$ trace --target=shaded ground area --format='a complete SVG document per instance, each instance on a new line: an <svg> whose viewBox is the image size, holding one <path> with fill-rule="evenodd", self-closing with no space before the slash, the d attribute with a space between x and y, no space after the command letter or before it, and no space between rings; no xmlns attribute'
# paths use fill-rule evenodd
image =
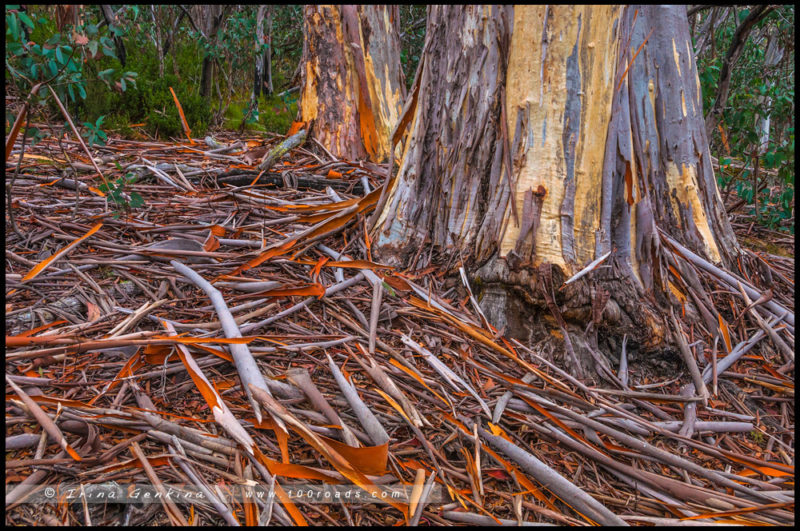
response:
<svg viewBox="0 0 800 531"><path fill-rule="evenodd" d="M113 140L96 151L96 169L75 142L46 140L27 150L11 187L17 232L6 223L6 523L132 525L259 523L341 525L445 524L588 523L673 524L686 519L703 522L792 525L794 518L794 329L737 288L687 262L724 322L725 335L716 341L704 323L683 318L686 348L696 360L711 394L706 407L699 404L684 358L621 357L610 362L621 386L590 378L580 382L549 361L559 342L528 348L484 325L463 285L448 283L434 272L395 271L373 262L364 222L376 202L384 170L369 164L335 160L315 144L295 149L259 177L257 158L245 156L261 142L222 136L215 146ZM794 308L792 252L747 251L744 283L784 308ZM64 486L112 483L204 493L202 501L84 503ZM320 501L319 495L297 496L297 490L327 486L402 493L388 504L366 497ZM242 359L254 359L270 393L256 390L250 400L242 385ZM101 198L99 169L115 190L118 179L136 179ZM247 485L268 495L261 499L241 497ZM58 504L41 502L48 487L56 488ZM15 174L19 150L7 162L7 181ZM267 149L283 138L268 139Z"/></svg>

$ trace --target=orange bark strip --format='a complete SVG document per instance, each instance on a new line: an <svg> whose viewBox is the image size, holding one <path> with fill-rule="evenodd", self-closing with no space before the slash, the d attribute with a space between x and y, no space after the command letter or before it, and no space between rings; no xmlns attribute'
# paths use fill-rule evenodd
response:
<svg viewBox="0 0 800 531"><path fill-rule="evenodd" d="M633 195L633 188L632 176L631 165L628 161L626 164L625 174L626 194L626 201L629 206L634 204L634 200Z"/></svg>
<svg viewBox="0 0 800 531"><path fill-rule="evenodd" d="M307 122L301 121L294 121L291 125L286 135L288 137L292 136L298 132L306 127Z"/></svg>
<svg viewBox="0 0 800 531"><path fill-rule="evenodd" d="M242 297L245 298L277 297L300 296L315 296L321 299L325 293L325 287L318 283L310 285L301 287L277 289L254 293Z"/></svg>
<svg viewBox="0 0 800 531"><path fill-rule="evenodd" d="M312 279L316 279L320 273L322 268L324 264L330 260L330 257L322 257L314 266L310 272L310 276Z"/></svg>
<svg viewBox="0 0 800 531"><path fill-rule="evenodd" d="M181 348L177 348L176 351L180 359L195 385L205 400L209 407L214 408L223 409L218 400L220 398L216 391L210 387L207 381L202 374L198 374L187 361L185 354Z"/></svg>
<svg viewBox="0 0 800 531"><path fill-rule="evenodd" d="M727 353L729 354L732 350L732 344L729 330L727 324L721 315L718 312L718 320L720 328L724 341Z"/></svg>
<svg viewBox="0 0 800 531"><path fill-rule="evenodd" d="M298 526L309 526L296 506L276 480L274 484L275 492L286 510Z"/></svg>
<svg viewBox="0 0 800 531"><path fill-rule="evenodd" d="M40 326L15 336L7 336L7 337L17 338L28 337L52 327L61 324L68 322L65 320L59 320L57 321Z"/></svg>
<svg viewBox="0 0 800 531"><path fill-rule="evenodd" d="M172 87L169 87L174 99L177 108L181 119L184 130L191 144L194 145L195 143L191 137L191 131L186 120L182 107Z"/></svg>
<svg viewBox="0 0 800 531"><path fill-rule="evenodd" d="M321 267L333 267L357 269L371 269L369 270L382 269L393 270L394 268L390 266L373 262L366 260L338 261L326 260ZM310 260L302 260L298 259L293 262L304 265L319 265L319 262L315 262Z"/></svg>
<svg viewBox="0 0 800 531"><path fill-rule="evenodd" d="M100 229L103 225L102 223L98 223L85 234L40 263L36 265L33 269L22 278L21 281L25 282L36 277L50 265L62 257L81 242L92 235Z"/></svg>
<svg viewBox="0 0 800 531"><path fill-rule="evenodd" d="M102 392L97 395L89 401L89 405L93 405L96 400L97 400L106 393L118 385L123 377L132 376L137 369L143 366L145 362L142 356L135 355L130 357L123 367L120 370L116 377L104 388Z"/></svg>
<svg viewBox="0 0 800 531"><path fill-rule="evenodd" d="M282 463L264 456L265 465L271 474L296 479L311 479L318 480L333 484L339 484L342 482L339 479L309 467L302 465L287 463Z"/></svg>

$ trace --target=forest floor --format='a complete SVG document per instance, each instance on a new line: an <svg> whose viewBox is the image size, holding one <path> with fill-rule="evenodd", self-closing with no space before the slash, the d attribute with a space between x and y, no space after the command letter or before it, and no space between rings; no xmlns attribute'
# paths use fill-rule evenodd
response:
<svg viewBox="0 0 800 531"><path fill-rule="evenodd" d="M12 152L5 167L13 203L13 227L6 214L6 523L12 525L316 524L321 525L468 524L767 524L790 525L794 522L794 328L764 309L766 297L753 304L739 290L698 267L696 273L713 302L723 335L701 323L680 323L710 395L705 404L697 395L685 362L659 372L610 360L621 386L589 378L579 381L551 362L549 355L504 337L481 320L464 286L447 287L437 271L401 272L374 262L364 228L384 180L381 166L337 160L315 145L296 148L263 175L241 155L262 140L218 135L219 146L110 139L90 160L77 142L48 139ZM737 275L782 308L794 309L794 239L734 217L733 226L748 251ZM267 382L248 397L241 378L257 389L264 384L245 368L254 358ZM127 502L99 498L115 481L129 496ZM125 490L133 484L154 495L147 502ZM263 499L247 498L247 488L263 493Z"/></svg>

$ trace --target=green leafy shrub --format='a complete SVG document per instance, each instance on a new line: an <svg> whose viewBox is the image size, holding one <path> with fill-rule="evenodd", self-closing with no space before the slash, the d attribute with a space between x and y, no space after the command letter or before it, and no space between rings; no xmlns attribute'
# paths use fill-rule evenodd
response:
<svg viewBox="0 0 800 531"><path fill-rule="evenodd" d="M140 74L140 81L134 88L128 87L124 93L104 90L102 83L91 83L85 110L90 119L100 115L109 115L108 127L123 129L117 133L130 132L129 124L145 123L145 130L152 135L163 138L184 136L181 121L170 87L175 91L193 136L200 136L204 135L211 121L212 111L207 103L197 94L194 85L170 73L159 76L157 53L152 44L141 43L141 53L129 55L128 68L136 69ZM196 55L193 59L188 46L184 46L177 58L179 63L186 62L180 65L181 70L191 71L193 63L197 62ZM114 66L115 60L103 60L92 67L100 69ZM171 57L167 56L165 63L165 71L172 70Z"/></svg>

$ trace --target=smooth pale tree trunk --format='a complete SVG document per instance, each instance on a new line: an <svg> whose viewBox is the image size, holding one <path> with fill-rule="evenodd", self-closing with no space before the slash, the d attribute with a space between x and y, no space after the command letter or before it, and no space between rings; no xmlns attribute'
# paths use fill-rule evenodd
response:
<svg viewBox="0 0 800 531"><path fill-rule="evenodd" d="M265 75L264 74L264 54L261 53L262 47L265 42L263 27L263 21L267 6L262 5L257 9L255 30L256 30L254 47L255 46L254 72L253 87L248 112L240 127L240 132L243 131L248 116L252 117L257 120L259 115L258 102L260 96L264 90Z"/></svg>
<svg viewBox="0 0 800 531"><path fill-rule="evenodd" d="M270 5L267 11L267 31L266 40L267 48L263 53L263 59L264 83L262 91L266 96L271 96L274 91L272 75L272 66L271 62L272 48L272 29L273 23L272 6Z"/></svg>
<svg viewBox="0 0 800 531"><path fill-rule="evenodd" d="M669 341L667 321L671 304L681 311L680 299L695 316L690 292L697 276L676 262L661 244L659 229L711 262L731 266L740 252L724 211L712 169L685 6L524 6L429 6L425 45L404 122L409 131L397 174L389 184L374 229L374 250L382 260L413 270L434 266L452 271L463 265L483 298L481 304L495 327L530 341L547 333L554 321L551 297L571 331L584 331L588 322L608 335L628 334L643 349L659 348ZM609 255L593 273L560 289L563 281L604 255ZM670 274L670 266L681 272L681 281ZM716 326L704 314L706 327Z"/></svg>
<svg viewBox="0 0 800 531"><path fill-rule="evenodd" d="M397 6L360 5L330 6L306 5L304 9L304 44L301 73L300 121L312 123L310 134L336 156L352 160L367 159L377 162L385 160L389 152L389 138L398 118L405 94L400 61L400 45L397 29L399 14Z"/></svg>

